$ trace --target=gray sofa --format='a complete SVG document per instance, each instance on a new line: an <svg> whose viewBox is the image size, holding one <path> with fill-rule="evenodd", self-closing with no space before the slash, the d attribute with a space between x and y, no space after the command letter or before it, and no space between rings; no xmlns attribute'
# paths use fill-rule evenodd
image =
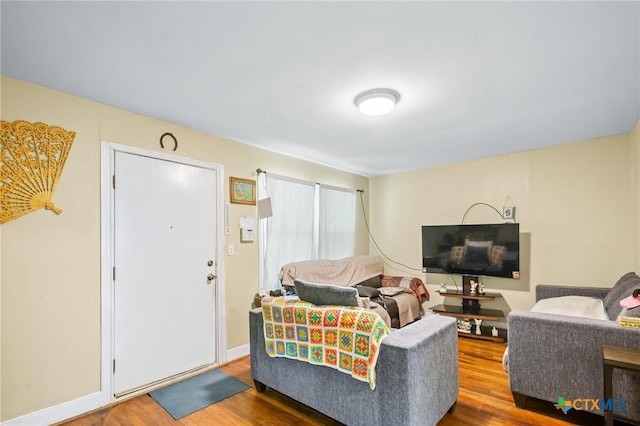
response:
<svg viewBox="0 0 640 426"><path fill-rule="evenodd" d="M286 358L272 358L265 353L262 309L252 309L250 313L250 355L252 376L259 392L271 388L347 425L435 425L448 411L453 412L458 394L458 362L456 322L453 318L431 315L392 332L382 340L376 368L377 373L376 386L373 391L367 383L359 381L346 374L331 368Z"/></svg>
<svg viewBox="0 0 640 426"><path fill-rule="evenodd" d="M522 408L527 408L527 396L557 404L559 396L570 401L576 399L603 399L603 365L602 344L640 349L640 329L622 327L614 319L609 321L535 312L512 310L507 317L508 333L508 365L509 383L516 405ZM625 372L615 368L613 378L613 399L625 398L627 409L613 412L616 417L640 424L640 374ZM574 295L605 299L611 288L582 288L565 286L539 285L536 289L536 301L547 298ZM602 410L589 410L603 416Z"/></svg>

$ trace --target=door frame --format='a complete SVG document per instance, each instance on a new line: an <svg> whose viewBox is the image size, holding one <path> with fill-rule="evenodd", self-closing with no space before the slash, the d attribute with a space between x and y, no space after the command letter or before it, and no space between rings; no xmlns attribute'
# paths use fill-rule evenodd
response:
<svg viewBox="0 0 640 426"><path fill-rule="evenodd" d="M119 152L200 167L217 171L216 227L217 243L215 263L217 268L215 307L216 317L216 356L214 364L219 365L226 362L226 350L227 338L226 334L225 307L224 243L224 169L222 164L205 162L184 157L129 146L106 141L101 141L101 205L100 210L101 232L101 382L100 391L104 405L148 391L148 389L116 398L114 392L113 360L114 356L114 292L112 272L114 265L114 194L112 180L115 168L115 153Z"/></svg>

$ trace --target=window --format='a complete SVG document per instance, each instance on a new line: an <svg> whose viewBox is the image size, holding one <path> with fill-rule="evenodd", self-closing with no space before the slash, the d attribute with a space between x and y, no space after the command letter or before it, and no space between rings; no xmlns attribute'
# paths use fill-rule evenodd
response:
<svg viewBox="0 0 640 426"><path fill-rule="evenodd" d="M319 205L318 224L319 228L318 245L318 258L323 259L337 259L352 256L354 252L355 228L355 207L356 199L354 190L350 190L322 185L318 185L319 195Z"/></svg>
<svg viewBox="0 0 640 426"><path fill-rule="evenodd" d="M261 290L268 291L280 288L279 273L282 266L287 263L318 258L337 259L354 255L356 196L353 190L328 186L270 174L260 174L258 179L259 183L259 198L271 197L272 216L260 220L259 244L260 248L260 270Z"/></svg>

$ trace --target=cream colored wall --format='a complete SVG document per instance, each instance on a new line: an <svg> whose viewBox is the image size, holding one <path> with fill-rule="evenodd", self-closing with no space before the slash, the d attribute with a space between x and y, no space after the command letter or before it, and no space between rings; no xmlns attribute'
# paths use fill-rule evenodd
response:
<svg viewBox="0 0 640 426"><path fill-rule="evenodd" d="M2 413L2 388L1 383L3 383L2 370L2 344L1 333L0 335L0 422L3 418ZM2 263L0 260L0 334L2 330L2 267ZM0 225L0 259L2 259L2 228ZM0 84L0 100L2 97L2 84ZM0 101L0 117L2 117L2 105Z"/></svg>
<svg viewBox="0 0 640 426"><path fill-rule="evenodd" d="M487 288L502 292L511 309L528 309L533 303L533 289L536 283L557 283L588 286L611 285L623 272L640 269L640 218L638 174L640 167L640 124L629 134L370 179L306 162L106 106L2 76L1 85L2 120L41 121L78 132L54 199L64 211L61 217L42 210L3 225L0 232L0 325L2 334L0 342L1 403L0 420L6 420L98 391L100 386L100 141L104 140L159 151L158 140L161 133L172 132L181 142L177 155L224 164L226 175L255 179L255 169L259 167L271 172L332 185L364 189L374 236L387 255L419 270L421 265L420 227L424 224L460 223L467 207L476 202L486 202L500 209L509 195L514 202L522 236L521 281L486 279ZM240 243L237 222L239 216L256 216L255 207L232 204L232 234L224 240L236 246L236 255L225 259L227 336L229 349L247 344L247 310L258 287L257 244ZM433 297L428 306L442 301L436 290L441 279L450 284L448 276L428 275L387 264L386 273L423 276ZM477 206L469 212L466 223L500 220L496 213L487 207ZM358 218L356 254L368 254L369 245L361 214ZM564 257L566 267L557 261ZM631 228L636 238L629 238Z"/></svg>
<svg viewBox="0 0 640 426"><path fill-rule="evenodd" d="M502 292L510 309L528 309L533 305L535 284L546 283L588 286L613 285L618 277L636 267L637 251L631 232L638 218L633 215L633 192L629 162L631 147L629 134L488 158L370 179L371 197L369 205L374 236L390 257L416 268L421 267L421 225L461 223L466 208L477 202L487 203L501 210L508 196L516 206L516 220L520 224L521 240L521 280L485 278L486 288ZM480 205L470 210L465 223L502 222L501 217L490 208ZM436 293L440 280L453 287L450 275L426 274L425 279L433 297L430 305L441 303L443 299Z"/></svg>
<svg viewBox="0 0 640 426"><path fill-rule="evenodd" d="M0 422L3 418L2 413L2 388L1 383L3 383L2 372L2 341L1 337L2 327L2 261L1 263L2 255L2 228L0 225ZM2 97L2 84L0 84L0 100ZM2 106L0 101L0 117L2 117Z"/></svg>
<svg viewBox="0 0 640 426"><path fill-rule="evenodd" d="M2 414L2 403L1 405L2 397L2 388L1 383L3 383L2 370L2 340L0 335L0 421L3 419ZM2 329L2 263L0 260L0 333ZM0 225L0 259L2 258L2 229Z"/></svg>
<svg viewBox="0 0 640 426"><path fill-rule="evenodd" d="M75 399L100 390L100 148L102 140L159 151L159 137L165 132L172 132L179 141L178 155L224 165L226 195L229 176L255 179L257 167L276 173L327 184L364 190L367 198L369 190L367 178L266 151L225 139L149 118L2 76L2 119L8 121L20 119L33 122L40 121L77 132L76 137L54 197L55 204L64 211L59 217L49 211L40 210L3 225L0 236L1 254L1 321L2 421ZM248 344L248 310L258 287L258 243L241 243L237 226L239 216L258 216L255 206L231 204L232 235L225 238L225 244L235 244L235 256L225 258L227 342L228 350ZM360 215L358 216L356 254L368 254L368 238Z"/></svg>
<svg viewBox="0 0 640 426"><path fill-rule="evenodd" d="M634 235L636 259L635 260L635 271L640 272L640 119L638 119L633 130L630 134L631 149L632 153L630 157L632 174L632 191L634 199L634 204L633 213L635 220L635 227L633 235Z"/></svg>

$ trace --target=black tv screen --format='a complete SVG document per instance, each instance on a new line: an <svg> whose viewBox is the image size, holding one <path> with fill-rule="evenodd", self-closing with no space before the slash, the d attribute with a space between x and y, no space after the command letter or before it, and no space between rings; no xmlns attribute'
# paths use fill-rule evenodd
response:
<svg viewBox="0 0 640 426"><path fill-rule="evenodd" d="M423 271L429 273L435 273L456 274L478 276L490 276L519 279L519 223L506 223L504 224L446 225L422 226L422 243Z"/></svg>

